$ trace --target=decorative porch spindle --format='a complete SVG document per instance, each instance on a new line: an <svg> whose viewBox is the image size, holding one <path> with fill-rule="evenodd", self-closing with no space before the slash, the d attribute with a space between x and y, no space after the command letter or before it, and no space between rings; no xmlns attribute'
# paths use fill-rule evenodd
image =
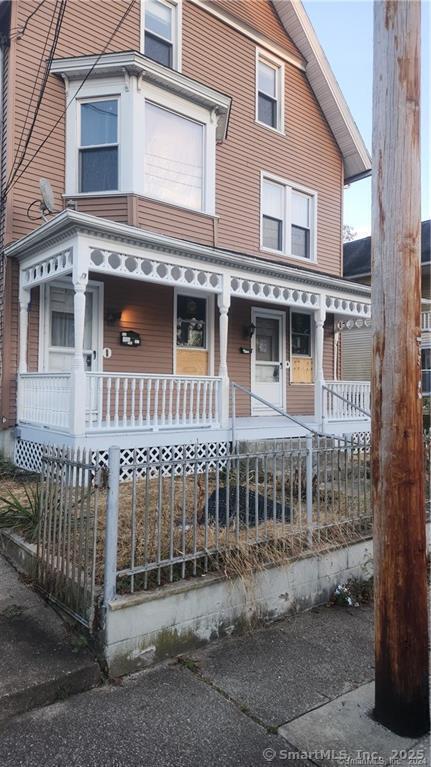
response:
<svg viewBox="0 0 431 767"><path fill-rule="evenodd" d="M74 280L74 353L71 374L71 379L72 397L71 404L72 408L71 413L71 434L78 435L84 434L85 430L85 407L83 404L86 398L86 380L83 355L84 347L84 334L86 297L85 293L88 280L88 274L83 273L78 280Z"/></svg>
<svg viewBox="0 0 431 767"><path fill-rule="evenodd" d="M228 327L228 316L230 305L230 286L227 280L223 286L223 291L218 296L219 320L219 345L220 349L219 370L219 375L221 379L220 396L220 421L223 428L228 428L229 410L229 379L227 361Z"/></svg>
<svg viewBox="0 0 431 767"><path fill-rule="evenodd" d="M315 406L314 404L315 417L320 426L322 425L323 413L322 401L324 380L323 361L324 331L324 325L326 317L325 301L325 297L321 296L321 306L314 311L315 333L315 350L314 355L315 359L314 382L314 396Z"/></svg>

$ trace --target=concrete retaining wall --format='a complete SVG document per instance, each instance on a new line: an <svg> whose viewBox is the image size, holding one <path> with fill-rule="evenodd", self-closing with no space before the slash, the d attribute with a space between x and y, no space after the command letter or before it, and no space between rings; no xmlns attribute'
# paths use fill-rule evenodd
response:
<svg viewBox="0 0 431 767"><path fill-rule="evenodd" d="M337 584L353 577L370 577L372 573L373 540L367 540L349 546L295 561L252 574L245 579L228 579L210 575L178 584L166 585L155 591L117 598L108 605L105 626L105 655L111 674L115 676L130 672L225 635L240 631L255 624L273 621L295 612L327 602Z"/></svg>

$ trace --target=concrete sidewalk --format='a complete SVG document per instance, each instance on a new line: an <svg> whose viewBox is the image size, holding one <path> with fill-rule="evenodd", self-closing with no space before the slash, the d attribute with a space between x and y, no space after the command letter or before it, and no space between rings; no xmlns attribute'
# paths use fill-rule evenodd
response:
<svg viewBox="0 0 431 767"><path fill-rule="evenodd" d="M71 694L87 690L100 682L100 668L92 655L67 628L57 613L29 586L22 580L17 572L0 553L0 721L38 706L42 706Z"/></svg>
<svg viewBox="0 0 431 767"><path fill-rule="evenodd" d="M386 765L393 751L399 756L392 763L404 767L415 762L403 760L402 748L412 748L419 757L415 764L428 765L429 741L416 742L397 738L371 719L373 661L372 608L347 609L334 607L312 610L256 632L220 641L181 659L125 679L121 684L111 684L14 718L2 727L0 734L0 763L2 767L53 767L59 765L70 767L256 767L270 763L277 765L347 765L352 757L359 764ZM380 760L367 761L364 752L374 750L382 755Z"/></svg>

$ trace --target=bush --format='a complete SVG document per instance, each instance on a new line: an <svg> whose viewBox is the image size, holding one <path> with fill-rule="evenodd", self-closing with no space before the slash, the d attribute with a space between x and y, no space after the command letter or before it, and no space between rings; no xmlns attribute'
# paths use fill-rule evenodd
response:
<svg viewBox="0 0 431 767"><path fill-rule="evenodd" d="M23 494L22 498L10 491L7 497L0 497L0 502L2 506L0 509L0 529L9 529L20 532L26 540L33 543L36 542L39 530L41 511L40 486L37 484L29 488L22 484Z"/></svg>

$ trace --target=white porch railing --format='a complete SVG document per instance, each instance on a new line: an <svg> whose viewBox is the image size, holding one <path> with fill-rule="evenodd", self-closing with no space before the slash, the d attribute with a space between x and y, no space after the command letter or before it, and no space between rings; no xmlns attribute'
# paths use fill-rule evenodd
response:
<svg viewBox="0 0 431 767"><path fill-rule="evenodd" d="M86 431L139 430L153 430L182 427L214 427L220 424L220 411L221 379L214 377L199 377L164 375L109 373L88 373L88 379L86 417Z"/></svg>
<svg viewBox="0 0 431 767"><path fill-rule="evenodd" d="M362 381L333 381L326 382L322 392L323 404L323 417L328 420L367 420L368 416L363 411L370 412L371 408L371 386L370 382Z"/></svg>
<svg viewBox="0 0 431 767"><path fill-rule="evenodd" d="M69 373L24 373L19 376L18 390L19 394L18 401L18 422L50 428L56 428L67 432L70 426L71 378Z"/></svg>

